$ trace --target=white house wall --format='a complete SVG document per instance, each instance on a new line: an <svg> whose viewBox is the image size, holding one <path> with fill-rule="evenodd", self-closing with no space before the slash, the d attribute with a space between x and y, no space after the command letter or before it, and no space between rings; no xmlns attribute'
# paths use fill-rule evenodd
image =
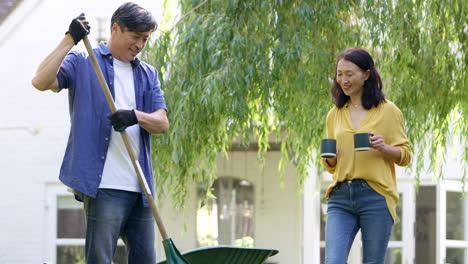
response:
<svg viewBox="0 0 468 264"><path fill-rule="evenodd" d="M297 179L293 168L288 168L285 174L284 183L281 184L278 173L278 166L281 155L278 151L267 152L264 168L260 167L256 151L244 152L236 151L238 152L231 152L229 160L219 160L218 165L218 176L231 176L248 180L254 184L255 192L255 224L255 246L260 247L276 248L281 252L276 256L272 257L271 261L283 264L296 263L301 263L302 241L302 200L297 187Z"/></svg>
<svg viewBox="0 0 468 264"><path fill-rule="evenodd" d="M280 181L278 170L278 164L281 154L277 151L271 151L266 154L264 167L260 166L255 151L235 151L229 153L229 160L219 156L217 163L217 177L233 177L250 181L254 185L255 199L255 247L276 248L281 252L268 260L274 263L287 264L297 264L302 263L301 253L302 249L302 199L297 186L297 179L293 168L287 168L283 185ZM179 212L174 211L170 199L165 199L158 203L169 233L180 251L185 251L197 247L196 216L197 199L196 194L196 187L193 187L188 200L183 211ZM161 243L157 243L158 260L162 255L162 248Z"/></svg>
<svg viewBox="0 0 468 264"><path fill-rule="evenodd" d="M46 184L58 181L58 173L66 144L69 128L67 93L52 94L51 92L40 92L31 87L31 80L39 64L63 37L72 18L84 11L91 22L92 30L97 30L97 17L107 19L105 23L107 29L113 11L124 1L58 0L24 0L14 12L0 26L0 94L0 163L2 182L0 196L0 235L0 263L17 264L43 263L45 254L44 242L45 238ZM136 2L152 10L156 17L157 21L161 21L161 1L145 0ZM92 31L90 40L97 38L97 31ZM77 47L85 49L81 42ZM108 37L106 30L104 37Z"/></svg>

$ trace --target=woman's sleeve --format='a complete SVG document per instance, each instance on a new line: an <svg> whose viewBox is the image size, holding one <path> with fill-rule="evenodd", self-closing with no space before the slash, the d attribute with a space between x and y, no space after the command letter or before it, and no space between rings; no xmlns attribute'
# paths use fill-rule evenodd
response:
<svg viewBox="0 0 468 264"><path fill-rule="evenodd" d="M336 116L332 114L332 111L330 111L327 116L326 124L327 134L327 138L335 138L334 133L334 116ZM336 168L336 163L335 166L331 166L327 163L326 158L322 158L322 162L327 171L332 174L334 173Z"/></svg>
<svg viewBox="0 0 468 264"><path fill-rule="evenodd" d="M400 166L404 166L408 165L411 161L411 153L410 144L407 138L405 130L404 120L402 112L399 109L396 114L396 124L397 122L396 130L394 134L394 137L392 141L393 141L391 145L399 148L400 150L401 158L400 156L400 161L396 163L396 164Z"/></svg>

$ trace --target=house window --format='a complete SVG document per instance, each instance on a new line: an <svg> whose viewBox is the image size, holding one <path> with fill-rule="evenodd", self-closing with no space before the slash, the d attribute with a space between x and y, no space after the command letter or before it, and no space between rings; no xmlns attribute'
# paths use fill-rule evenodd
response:
<svg viewBox="0 0 468 264"><path fill-rule="evenodd" d="M437 232L436 197L437 189L436 191L436 186L420 186L419 191L416 196L416 208L415 239L416 237L415 246L415 263L419 263L436 264L437 262L436 254L437 240Z"/></svg>
<svg viewBox="0 0 468 264"><path fill-rule="evenodd" d="M48 218L47 235L47 250L43 261L47 263L66 264L81 264L85 263L84 244L85 246L85 220L83 208L83 204L75 200L73 195L67 191L63 186L50 186L48 189ZM127 263L126 252L124 244L121 240L119 240L113 263L116 264L122 264Z"/></svg>
<svg viewBox="0 0 468 264"><path fill-rule="evenodd" d="M85 263L84 247L85 239L85 220L83 206L81 202L76 201L72 195L57 196L57 223L56 254L57 264L78 264ZM113 263L116 264L123 264L127 263L125 248L121 240L116 251Z"/></svg>
<svg viewBox="0 0 468 264"><path fill-rule="evenodd" d="M68 195L69 196L57 196L57 239L72 238L85 238L85 220L83 211L82 204L76 201L72 196ZM73 226L75 228L69 228Z"/></svg>
<svg viewBox="0 0 468 264"><path fill-rule="evenodd" d="M466 211L467 197L463 193L459 192L447 191L446 194L446 238L447 242L446 253L446 263L467 263L468 247L468 230L466 227Z"/></svg>
<svg viewBox="0 0 468 264"><path fill-rule="evenodd" d="M321 185L321 189L320 212L320 263L325 263L325 230L326 226L327 208L327 202L325 198L325 196L329 183L330 182L326 182Z"/></svg>
<svg viewBox="0 0 468 264"><path fill-rule="evenodd" d="M228 177L223 177L216 180L212 186L212 194L216 197L212 199L207 198L197 211L197 240L199 246L230 245L248 247L254 247L254 187L252 183L246 180ZM198 188L198 195L199 199L203 199L206 193L206 189Z"/></svg>
<svg viewBox="0 0 468 264"><path fill-rule="evenodd" d="M385 259L385 263L394 264L399 264L403 263L403 251L402 220L403 219L402 212L402 207L403 197L402 199L403 194L401 192L399 195L400 197L396 209L397 218L395 220L393 225L389 243Z"/></svg>

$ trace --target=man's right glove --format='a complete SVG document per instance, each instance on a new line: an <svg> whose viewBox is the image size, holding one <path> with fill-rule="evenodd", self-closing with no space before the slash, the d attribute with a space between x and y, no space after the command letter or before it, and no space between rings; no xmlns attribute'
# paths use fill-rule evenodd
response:
<svg viewBox="0 0 468 264"><path fill-rule="evenodd" d="M124 131L127 127L134 125L138 123L138 119L137 118L134 110L117 110L116 112L106 117L110 120L110 121L115 131L120 132Z"/></svg>
<svg viewBox="0 0 468 264"><path fill-rule="evenodd" d="M86 22L85 14L81 13L79 16L72 20L72 21L69 26L69 30L65 33L71 35L76 45L84 36L89 34L90 30L89 22L87 20Z"/></svg>

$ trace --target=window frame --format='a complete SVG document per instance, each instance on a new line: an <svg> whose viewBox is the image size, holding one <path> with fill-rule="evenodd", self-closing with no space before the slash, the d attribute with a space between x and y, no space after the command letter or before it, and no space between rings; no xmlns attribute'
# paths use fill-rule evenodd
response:
<svg viewBox="0 0 468 264"><path fill-rule="evenodd" d="M58 246L85 246L85 239L83 238L76 239L68 238L57 238L57 215L58 205L57 201L58 197L65 196L69 196L73 197L73 194L71 192L67 191L67 187L61 184L57 183L58 184L48 184L46 190L46 211L45 232L44 255L46 262L56 263L56 259L57 249Z"/></svg>
<svg viewBox="0 0 468 264"><path fill-rule="evenodd" d="M85 246L85 238L57 238L57 223L58 225L57 217L58 205L57 201L59 197L69 196L74 198L74 196L69 190L68 192L68 187L60 183L50 183L46 185L46 199L45 211L44 234L43 255L44 263L57 263L57 246ZM119 239L116 246L126 246L121 239Z"/></svg>
<svg viewBox="0 0 468 264"><path fill-rule="evenodd" d="M465 259L468 259L468 214L468 210L464 210L465 231L465 236L467 240L453 240L447 239L446 235L447 227L446 229L447 205L447 192L456 192L461 193L463 192L462 185L460 180L442 180L437 186L437 193L436 202L437 200L436 215L437 219L436 223L437 237L436 253L437 263L445 263L446 259L446 252L448 248L465 249ZM464 197L465 203L468 201L468 197Z"/></svg>

